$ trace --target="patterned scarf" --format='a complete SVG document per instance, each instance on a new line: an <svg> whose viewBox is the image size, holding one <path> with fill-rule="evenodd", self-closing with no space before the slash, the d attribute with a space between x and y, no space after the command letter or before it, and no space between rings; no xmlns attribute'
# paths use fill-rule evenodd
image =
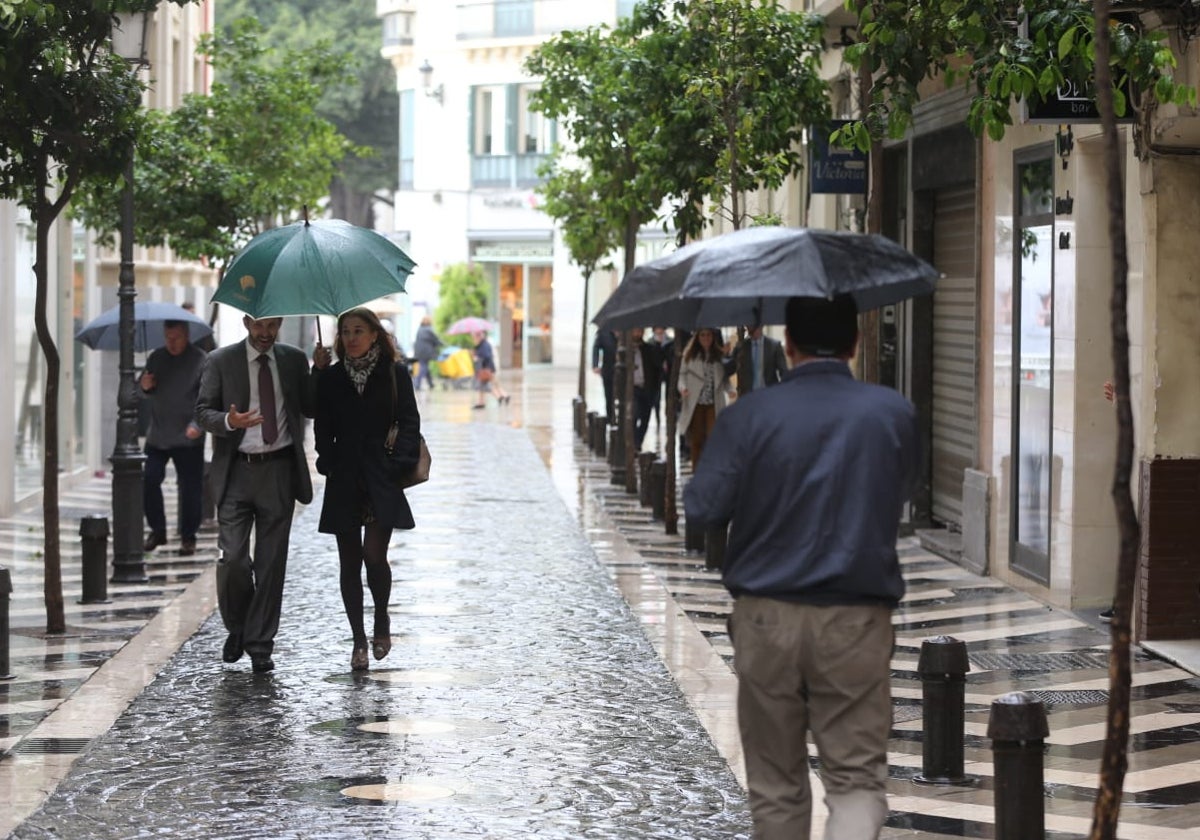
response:
<svg viewBox="0 0 1200 840"><path fill-rule="evenodd" d="M348 357L342 361L347 373L356 388L359 395L363 393L365 385L380 358L380 348L377 342L362 356L357 358Z"/></svg>

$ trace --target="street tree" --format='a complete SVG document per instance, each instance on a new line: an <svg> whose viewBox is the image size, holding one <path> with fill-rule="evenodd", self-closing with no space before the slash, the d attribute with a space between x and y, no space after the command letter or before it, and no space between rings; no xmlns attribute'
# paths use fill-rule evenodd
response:
<svg viewBox="0 0 1200 840"><path fill-rule="evenodd" d="M135 233L138 243L148 246L169 244L177 256L187 259L206 258L221 267L257 233L320 203L342 159L355 148L330 121L315 113L325 87L345 79L345 59L322 45L295 50L268 47L260 25L247 17L222 34L202 37L196 49L213 67L214 79L210 94L188 94L174 111L149 111L135 154L134 205L155 208L153 213L137 213ZM122 185L119 179L91 178L74 204L73 211L88 227L99 231L102 243L110 243L119 223L117 196Z"/></svg>
<svg viewBox="0 0 1200 840"><path fill-rule="evenodd" d="M600 267L612 268L608 258L620 244L617 237L620 228L604 217L604 209L588 171L563 163L563 151L559 149L548 166L548 178L537 188L544 200L541 210L557 221L572 261L578 266L584 279L581 334L580 342L578 396L583 399L586 393L587 349L587 331L589 319L590 277Z"/></svg>
<svg viewBox="0 0 1200 840"><path fill-rule="evenodd" d="M278 57L289 51L299 52L321 44L332 45L347 64L348 75L336 83L327 83L315 113L334 124L338 131L353 143L356 148L340 162L328 186L330 214L364 227L374 228L374 201L389 201L398 181L399 139L399 102L392 65L380 55L381 25L374 0L354 0L338 3L312 0L224 0L216 6L216 26L223 32L243 17L253 17L264 26L265 40L279 49Z"/></svg>
<svg viewBox="0 0 1200 840"><path fill-rule="evenodd" d="M830 118L829 89L819 70L823 50L823 18L812 14L786 11L774 0L708 0L672 3L674 15L667 15L665 0L652 0L660 17L656 29L676 30L672 64L679 90L665 102L663 163L675 180L672 220L678 232L694 239L714 216L722 216L737 230L750 221L744 195L761 189L776 190L803 169L802 145L806 131L826 129Z"/></svg>
<svg viewBox="0 0 1200 840"><path fill-rule="evenodd" d="M1157 103L1196 105L1196 92L1174 80L1175 59L1162 29L1144 29L1136 19L1111 17L1108 0L1034 0L1020 4L958 0L915 0L904 5L877 0L848 0L847 7L858 15L860 43L846 49L846 59L870 74L874 85L863 118L834 133L834 141L864 149L883 136L901 137L909 127L924 84L941 77L948 85L967 84L972 93L967 122L974 132L1001 140L1021 99L1037 104L1066 82L1090 81L1094 86L1103 127L1112 264L1111 319L1114 387L1117 395L1118 443L1112 490L1120 534L1117 587L1111 634L1108 724L1091 835L1094 840L1115 839L1127 760L1129 725L1131 622L1139 529L1130 490L1134 441L1130 394L1127 288L1128 265L1120 155L1115 119L1132 111L1139 129L1133 133L1138 155L1150 153L1143 145ZM1136 91L1137 100L1130 102L1125 91Z"/></svg>
<svg viewBox="0 0 1200 840"><path fill-rule="evenodd" d="M544 44L526 64L530 74L544 79L530 106L563 123L575 155L589 171L603 217L622 227L626 275L634 268L637 233L642 224L657 219L675 231L681 243L699 236L715 215L725 216L736 229L749 219L742 195L753 190L777 188L801 169L800 141L806 128L825 125L829 117L828 92L819 72L822 27L818 17L784 11L774 0L644 0L616 28L599 27L579 32L566 32ZM626 489L635 491L631 377L626 377L620 420L625 429ZM667 486L667 532L677 529L673 486ZM674 387L668 386L668 440L674 440ZM673 482L674 447L668 447L668 483ZM623 343L625 359L632 351L632 339L627 335Z"/></svg>
<svg viewBox="0 0 1200 840"><path fill-rule="evenodd" d="M59 529L59 395L61 359L47 319L49 300L48 256L51 227L84 179L91 177L120 178L139 128L142 86L135 72L109 48L115 10L154 8L157 2L102 2L50 4L6 1L0 8L0 198L12 199L28 209L36 231L34 275L36 284L34 323L39 346L46 363L43 436L44 595L47 633L65 632Z"/></svg>
<svg viewBox="0 0 1200 840"><path fill-rule="evenodd" d="M603 26L563 32L539 46L526 62L526 70L542 82L531 98L530 108L558 121L570 141L571 152L586 169L599 221L618 237L624 252L624 274L634 268L638 233L643 224L655 220L670 189L659 168L650 164L655 150L657 122L653 115L662 97L671 95L665 83L664 66L649 60L644 35L651 20L639 4L632 15L613 28ZM632 333L625 334L618 361L619 377L624 380L618 423L624 447L625 488L629 492L637 492L632 375L624 375L634 353Z"/></svg>

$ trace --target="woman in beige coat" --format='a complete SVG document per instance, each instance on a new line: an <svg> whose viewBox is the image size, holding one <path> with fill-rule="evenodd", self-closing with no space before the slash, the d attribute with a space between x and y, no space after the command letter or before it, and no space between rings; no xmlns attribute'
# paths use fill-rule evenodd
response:
<svg viewBox="0 0 1200 840"><path fill-rule="evenodd" d="M687 437L693 469L698 464L705 443L713 427L718 413L725 407L730 390L721 355L722 341L718 331L711 328L702 328L694 334L683 353L678 384L681 401L679 428Z"/></svg>

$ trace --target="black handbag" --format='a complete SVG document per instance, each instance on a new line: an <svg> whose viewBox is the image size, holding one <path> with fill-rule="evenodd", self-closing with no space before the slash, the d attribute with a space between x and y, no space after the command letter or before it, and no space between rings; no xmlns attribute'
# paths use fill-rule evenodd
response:
<svg viewBox="0 0 1200 840"><path fill-rule="evenodd" d="M402 490L425 482L429 480L431 465L431 454L422 434L419 438L419 453L417 463L406 473L397 478L397 484ZM389 459L396 455L396 447L400 433L400 424L398 419L394 419L384 442L384 448ZM394 366L391 370L392 382L392 389L393 417L397 409L397 387Z"/></svg>

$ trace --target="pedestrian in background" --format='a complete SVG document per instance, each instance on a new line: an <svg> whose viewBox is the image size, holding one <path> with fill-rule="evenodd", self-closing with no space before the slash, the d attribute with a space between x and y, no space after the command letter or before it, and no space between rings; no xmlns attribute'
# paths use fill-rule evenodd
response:
<svg viewBox="0 0 1200 840"><path fill-rule="evenodd" d="M747 327L746 335L735 346L732 358L732 373L736 374L736 388L738 397L744 396L752 391L778 384L786 373L788 368L785 352L781 342L764 335L762 325Z"/></svg>
<svg viewBox="0 0 1200 840"><path fill-rule="evenodd" d="M353 639L351 667L355 672L369 669L368 644L364 623L363 568L374 606L370 652L377 661L387 656L391 648L389 604L392 580L387 551L393 529L412 529L416 523L398 479L416 465L420 450L420 422L410 373L372 311L358 307L340 315L334 349L339 361L319 378L314 432L318 472L328 477L318 531L335 535L339 554L341 596ZM394 423L398 431L390 455L384 446Z"/></svg>
<svg viewBox="0 0 1200 840"><path fill-rule="evenodd" d="M207 354L190 341L188 322L172 320L164 322L165 345L151 352L138 382L149 409L150 417L144 450L146 457L143 490L143 503L148 529L143 551L153 551L167 542L167 524L162 489L168 460L174 465L178 484L179 510L180 555L189 556L195 553L197 531L201 525L204 469L204 432L194 421L194 409L198 393L201 374Z"/></svg>
<svg viewBox="0 0 1200 840"><path fill-rule="evenodd" d="M610 424L615 423L616 419L614 399L614 381L616 361L619 343L618 334L614 331L606 329L597 330L592 349L592 362L593 372L601 377L604 395L606 415Z"/></svg>
<svg viewBox="0 0 1200 840"><path fill-rule="evenodd" d="M432 327L432 322L430 316L424 316L421 321L414 342L414 356L420 365L415 385L416 390L420 390L422 381L426 382L431 391L434 387L432 375L432 363L438 356L440 349L444 344Z"/></svg>
<svg viewBox="0 0 1200 840"><path fill-rule="evenodd" d="M477 396L477 400L474 409L485 409L486 394L490 392L502 406L510 401L510 396L500 387L496 374L496 367L493 349L485 334L481 331L472 332L472 338L475 343L473 358Z"/></svg>
<svg viewBox="0 0 1200 840"><path fill-rule="evenodd" d="M718 330L711 328L701 328L694 334L683 352L678 387L681 400L679 423L680 433L687 437L689 456L695 468L698 464L706 442L714 426L717 417L725 407L730 391L721 353L722 341Z"/></svg>
<svg viewBox="0 0 1200 840"><path fill-rule="evenodd" d="M314 416L317 372L311 370L303 350L277 341L283 318L254 319L247 315L242 319L248 338L210 353L204 366L195 412L198 425L214 435L211 479L218 509L220 559L217 566L217 601L228 634L221 657L230 664L249 652L254 672L263 673L274 669L272 653L280 615L292 518L296 502L307 504L312 500L312 485L304 448L305 418ZM318 345L313 356L317 370L329 366L330 350ZM253 558L250 551L252 531L254 538Z"/></svg>
<svg viewBox="0 0 1200 840"><path fill-rule="evenodd" d="M662 327L653 327L651 340L647 342L653 349L659 360L659 368L658 373L659 387L653 395L653 412L655 420L656 430L661 428L661 412L660 408L663 396L663 389L669 384L669 375L672 358L673 344L666 334L666 329Z"/></svg>
<svg viewBox="0 0 1200 840"><path fill-rule="evenodd" d="M634 330L634 389L635 419L635 439L637 450L641 450L647 432L651 414L656 410L662 382L664 363L661 344L654 341L644 341L644 330Z"/></svg>
<svg viewBox="0 0 1200 840"><path fill-rule="evenodd" d="M806 738L810 732L816 745L830 814L825 833L826 840L866 840L877 837L886 817L887 743L891 724L890 659L894 640L891 617L905 590L896 551L899 520L919 474L920 440L915 408L893 389L854 380L848 364L857 346L857 311L852 297L793 299L786 304L786 350L794 365L781 384L738 401L718 420L703 460L684 492L686 516L712 528L731 524L722 581L736 600L729 624L738 683L738 715L755 835L759 840L808 839L812 806Z"/></svg>

